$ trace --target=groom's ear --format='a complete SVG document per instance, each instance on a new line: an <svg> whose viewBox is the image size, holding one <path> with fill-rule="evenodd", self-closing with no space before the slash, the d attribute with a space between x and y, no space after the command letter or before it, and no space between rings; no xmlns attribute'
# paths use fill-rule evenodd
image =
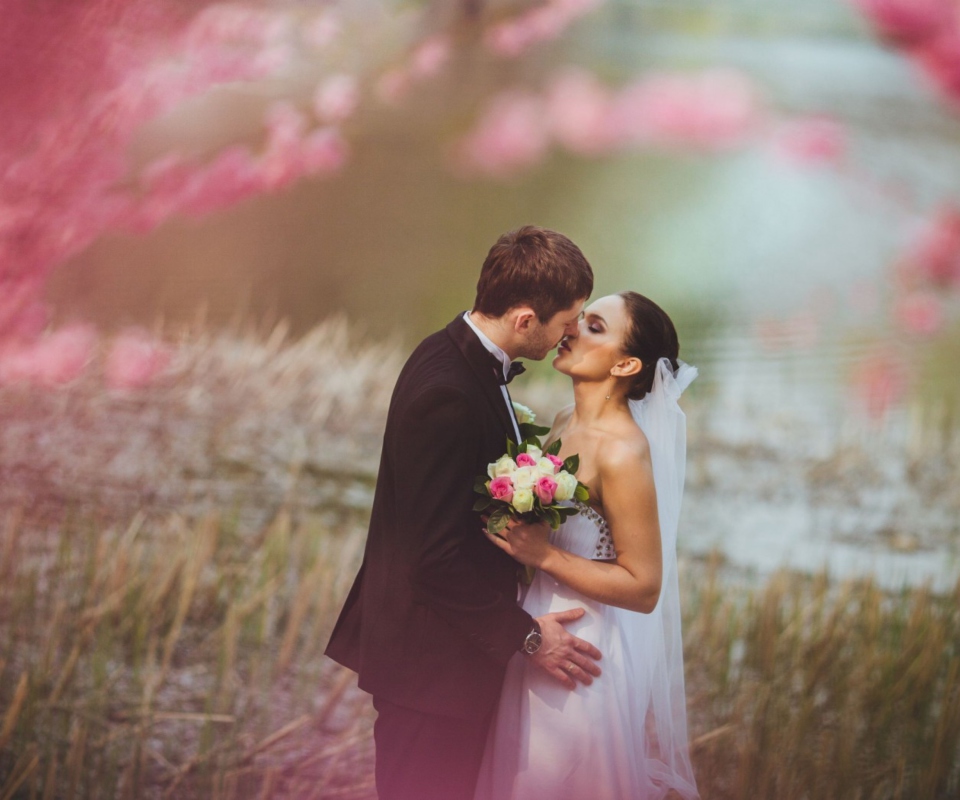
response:
<svg viewBox="0 0 960 800"><path fill-rule="evenodd" d="M641 360L635 357L625 357L612 367L610 373L615 377L626 377L638 374L641 370L643 365Z"/></svg>
<svg viewBox="0 0 960 800"><path fill-rule="evenodd" d="M510 310L509 314L513 317L513 327L515 332L519 334L524 334L529 333L534 323L537 319L536 313L528 306L519 306Z"/></svg>

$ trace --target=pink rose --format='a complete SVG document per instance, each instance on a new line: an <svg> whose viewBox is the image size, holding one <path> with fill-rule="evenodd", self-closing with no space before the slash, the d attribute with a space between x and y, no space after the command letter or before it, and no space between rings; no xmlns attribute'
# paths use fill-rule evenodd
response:
<svg viewBox="0 0 960 800"><path fill-rule="evenodd" d="M521 467L528 466L536 466L536 461L530 454L526 453L521 453L517 455L516 460L517 465Z"/></svg>
<svg viewBox="0 0 960 800"><path fill-rule="evenodd" d="M558 483L552 477L544 476L537 481L534 487L534 491L537 496L543 505L548 505L553 502Z"/></svg>
<svg viewBox="0 0 960 800"><path fill-rule="evenodd" d="M547 454L545 457L553 464L555 468L555 472L560 470L563 465L564 461L555 455Z"/></svg>
<svg viewBox="0 0 960 800"><path fill-rule="evenodd" d="M510 477L506 476L500 476L490 481L487 487L492 498L510 503L513 499L514 489L513 483Z"/></svg>

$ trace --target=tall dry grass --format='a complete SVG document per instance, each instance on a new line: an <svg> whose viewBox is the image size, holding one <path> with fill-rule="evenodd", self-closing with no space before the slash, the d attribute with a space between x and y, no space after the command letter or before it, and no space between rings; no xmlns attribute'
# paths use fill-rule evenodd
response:
<svg viewBox="0 0 960 800"><path fill-rule="evenodd" d="M342 595L357 565L363 539L362 528L332 532L316 519L296 523L283 511L257 537L243 537L214 513L188 525L177 516L155 525L138 515L125 528L103 527L89 518L63 530L54 548L27 547L27 534L15 514L7 517L0 568L0 798L123 798L370 797L370 706L354 688L354 677L321 657Z"/></svg>
<svg viewBox="0 0 960 800"><path fill-rule="evenodd" d="M922 588L891 594L882 592L872 581L831 582L824 573L814 579L781 571L756 590L723 585L714 566L705 570L701 580L689 581L684 600L686 664L693 758L704 798L837 798L952 798L960 795L960 580L950 595L937 596Z"/></svg>

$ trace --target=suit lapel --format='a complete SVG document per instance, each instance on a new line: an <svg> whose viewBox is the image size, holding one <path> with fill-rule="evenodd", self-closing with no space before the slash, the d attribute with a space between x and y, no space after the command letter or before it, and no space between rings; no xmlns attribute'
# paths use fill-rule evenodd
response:
<svg viewBox="0 0 960 800"><path fill-rule="evenodd" d="M516 439L513 420L507 407L496 374L496 367L493 363L493 358L460 314L445 329L470 366L502 425L504 434L512 440Z"/></svg>

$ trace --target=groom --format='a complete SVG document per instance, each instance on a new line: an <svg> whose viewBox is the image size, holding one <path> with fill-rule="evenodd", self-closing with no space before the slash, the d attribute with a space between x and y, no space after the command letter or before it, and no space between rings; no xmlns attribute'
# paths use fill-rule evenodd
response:
<svg viewBox="0 0 960 800"><path fill-rule="evenodd" d="M518 652L570 689L599 675L597 649L566 632L562 624L580 618L582 608L534 619L518 606L518 564L484 538L478 514L472 510L474 479L506 451L506 438L520 439L506 384L522 366L510 362L517 355L541 361L565 335L575 333L585 300L593 290L593 272L579 248L564 235L529 225L500 237L489 252L481 270L474 307L420 343L401 372L391 399L364 560L332 635L325 654L359 673L359 687L372 694L378 717L374 727L377 789L381 800L471 800L491 718L497 704L507 662Z"/></svg>

